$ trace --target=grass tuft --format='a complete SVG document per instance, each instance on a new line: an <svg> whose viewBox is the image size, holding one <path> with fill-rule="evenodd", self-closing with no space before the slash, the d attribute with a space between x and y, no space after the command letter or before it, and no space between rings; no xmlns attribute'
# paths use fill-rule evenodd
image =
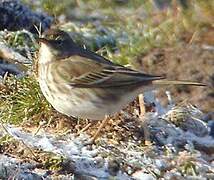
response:
<svg viewBox="0 0 214 180"><path fill-rule="evenodd" d="M39 86L37 82L34 77L30 76L17 79L15 78L17 77L11 76L13 77L9 77L5 80L4 85L0 92L0 106L1 120L8 123L19 124L26 121L30 122L37 123L43 119L44 118L48 118L50 114L50 110L51 108L42 95L40 91Z"/></svg>

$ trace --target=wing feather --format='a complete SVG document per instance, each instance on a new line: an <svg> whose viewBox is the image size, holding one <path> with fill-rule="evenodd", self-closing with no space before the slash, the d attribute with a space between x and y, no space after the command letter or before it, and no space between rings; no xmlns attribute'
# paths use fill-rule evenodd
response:
<svg viewBox="0 0 214 180"><path fill-rule="evenodd" d="M89 88L101 88L116 87L134 85L146 83L159 79L163 79L163 77L159 76L155 76L147 74L142 73L134 70L129 69L119 65L114 65L105 63L101 63L90 59L85 57L77 56L70 56L70 57L60 61L59 61L55 63L59 63L55 66L59 69L60 68L62 73L67 73L66 77L70 76L69 77L69 78L70 79L66 78L66 82L70 85L74 87ZM64 67L68 68L66 72L62 72L62 70L66 68Z"/></svg>

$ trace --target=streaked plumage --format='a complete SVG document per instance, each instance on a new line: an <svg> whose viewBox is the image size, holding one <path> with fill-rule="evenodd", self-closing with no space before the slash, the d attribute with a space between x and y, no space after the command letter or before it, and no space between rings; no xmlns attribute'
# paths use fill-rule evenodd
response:
<svg viewBox="0 0 214 180"><path fill-rule="evenodd" d="M119 111L135 98L136 96L144 91L149 90L161 85L175 84L204 85L200 83L181 81L168 81L163 78L165 77L151 75L136 71L111 62L103 57L79 46L75 44L68 34L62 31L56 30L51 30L46 34L47 38L40 38L41 46L39 52L39 64L38 68L39 82L43 94L56 110L66 115L99 120L104 118L107 115L111 115Z"/></svg>

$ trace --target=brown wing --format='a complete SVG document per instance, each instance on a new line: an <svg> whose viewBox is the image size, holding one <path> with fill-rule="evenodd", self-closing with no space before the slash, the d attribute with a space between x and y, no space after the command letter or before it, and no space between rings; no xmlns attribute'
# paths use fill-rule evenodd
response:
<svg viewBox="0 0 214 180"><path fill-rule="evenodd" d="M143 83L159 79L164 79L160 76L155 76L138 72L124 67L122 66L103 63L98 62L85 57L77 56L71 56L63 60L58 61L55 67L57 72L65 82L74 87L89 88L99 88L112 87L125 86Z"/></svg>

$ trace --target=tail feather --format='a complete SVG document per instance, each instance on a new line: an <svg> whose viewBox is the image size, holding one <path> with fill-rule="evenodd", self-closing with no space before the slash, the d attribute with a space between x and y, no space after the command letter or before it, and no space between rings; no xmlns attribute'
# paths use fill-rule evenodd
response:
<svg viewBox="0 0 214 180"><path fill-rule="evenodd" d="M207 85L202 83L189 81L177 80L173 80L161 79L159 80L155 80L151 83L154 85L185 85L200 86L205 86Z"/></svg>

